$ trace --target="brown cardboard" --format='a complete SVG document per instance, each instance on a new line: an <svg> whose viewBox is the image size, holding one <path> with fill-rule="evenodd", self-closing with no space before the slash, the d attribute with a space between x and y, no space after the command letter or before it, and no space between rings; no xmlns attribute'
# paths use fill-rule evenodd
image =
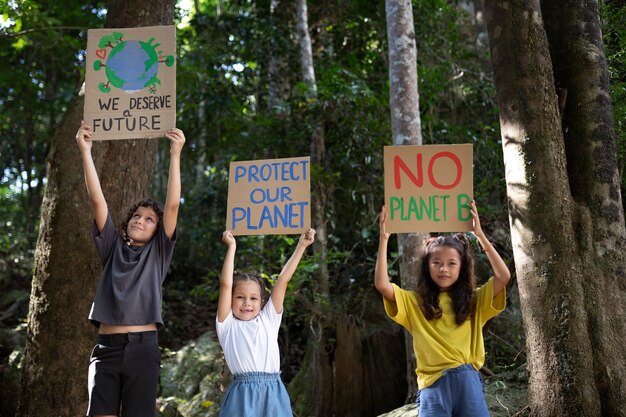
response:
<svg viewBox="0 0 626 417"><path fill-rule="evenodd" d="M391 233L428 232L459 232L472 230L472 221L469 204L473 197L473 181L472 144L458 144L456 145L432 145L386 146L384 150L384 174L385 204L389 213L386 230Z"/></svg>
<svg viewBox="0 0 626 417"><path fill-rule="evenodd" d="M231 162L229 172L229 185L227 209L226 229L237 235L292 234L301 234L310 228L310 157L290 158Z"/></svg>
<svg viewBox="0 0 626 417"><path fill-rule="evenodd" d="M163 137L168 130L176 126L176 34L174 26L151 26L153 27L93 29L88 30L84 111L83 119L94 131L93 140L128 139Z"/></svg>

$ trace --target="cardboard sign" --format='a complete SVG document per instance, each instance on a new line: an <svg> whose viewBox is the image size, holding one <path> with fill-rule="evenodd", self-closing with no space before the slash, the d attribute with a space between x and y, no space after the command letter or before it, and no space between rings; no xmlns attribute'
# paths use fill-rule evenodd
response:
<svg viewBox="0 0 626 417"><path fill-rule="evenodd" d="M229 188L228 195L226 228L236 235L287 234L301 234L310 228L310 157L231 162L229 172Z"/></svg>
<svg viewBox="0 0 626 417"><path fill-rule="evenodd" d="M174 26L155 26L150 27L115 29L96 29L88 30L84 112L83 120L93 128L93 140L148 138L161 137L170 129L176 126L176 35Z"/></svg>
<svg viewBox="0 0 626 417"><path fill-rule="evenodd" d="M472 230L472 219L470 209L470 202L473 197L473 183L472 144L454 145L385 146L384 151L384 175L385 203L389 215L386 228L390 233L415 232L459 232Z"/></svg>

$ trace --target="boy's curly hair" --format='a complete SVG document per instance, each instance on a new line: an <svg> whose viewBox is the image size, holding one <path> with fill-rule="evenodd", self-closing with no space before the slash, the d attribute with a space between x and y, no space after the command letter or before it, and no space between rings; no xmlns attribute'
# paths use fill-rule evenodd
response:
<svg viewBox="0 0 626 417"><path fill-rule="evenodd" d="M128 224L134 214L139 207L145 207L153 209L158 218L157 221L157 230L162 227L163 217L163 211L160 205L157 201L150 198L146 198L139 201L132 205L128 210L124 221L120 225L118 230L121 235L126 243L128 244L132 243L130 238L128 237L127 232Z"/></svg>
<svg viewBox="0 0 626 417"><path fill-rule="evenodd" d="M247 281L251 281L255 282L259 285L260 289L261 297L261 308L263 308L269 299L270 294L261 275L257 272L252 272L234 271L233 276L233 291L239 283Z"/></svg>
<svg viewBox="0 0 626 417"><path fill-rule="evenodd" d="M421 249L420 264L418 271L417 287L416 291L420 300L420 307L426 319L440 318L442 314L439 298L440 290L430 276L429 261L433 252L442 247L450 247L456 249L461 259L460 271L458 279L449 289L449 293L452 300L456 323L460 325L471 315L475 313L476 306L475 293L477 282L474 266L474 260L471 254L469 240L465 234L457 234L455 235L445 235L428 238L424 242Z"/></svg>

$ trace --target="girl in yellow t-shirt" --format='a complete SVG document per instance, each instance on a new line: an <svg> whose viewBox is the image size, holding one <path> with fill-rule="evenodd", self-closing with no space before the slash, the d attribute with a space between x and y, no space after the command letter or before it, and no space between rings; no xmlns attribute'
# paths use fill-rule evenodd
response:
<svg viewBox="0 0 626 417"><path fill-rule="evenodd" d="M465 234L448 235L429 238L423 244L416 291L406 291L389 281L387 266L387 247L390 234L386 232L386 222L388 214L385 207L381 209L379 246L375 272L375 287L383 296L385 309L390 318L407 329L412 335L417 367L419 417L448 417L453 416L481 417L489 415L478 372L484 363L485 354L482 328L487 321L504 310L506 302L506 286L510 279L510 273L505 263L486 237L481 227L475 202L471 201L471 208L474 233L487 256L493 270L493 277L484 285L478 288L469 242Z"/></svg>

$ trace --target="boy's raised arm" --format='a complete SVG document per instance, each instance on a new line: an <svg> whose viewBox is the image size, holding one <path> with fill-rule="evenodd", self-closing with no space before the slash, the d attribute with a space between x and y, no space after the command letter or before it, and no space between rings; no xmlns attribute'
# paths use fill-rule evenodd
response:
<svg viewBox="0 0 626 417"><path fill-rule="evenodd" d="M180 207L181 189L180 159L183 146L185 142L185 136L181 129L173 128L166 133L166 137L170 140L170 162L168 178L167 194L163 214L163 225L166 236L171 239L176 229L178 212Z"/></svg>
<svg viewBox="0 0 626 417"><path fill-rule="evenodd" d="M87 192L92 208L95 221L98 231L102 231L106 222L108 214L108 207L104 197L99 179L92 156L91 151L93 143L91 139L93 134L91 127L83 122L76 135L76 139L81 155L83 166Z"/></svg>

